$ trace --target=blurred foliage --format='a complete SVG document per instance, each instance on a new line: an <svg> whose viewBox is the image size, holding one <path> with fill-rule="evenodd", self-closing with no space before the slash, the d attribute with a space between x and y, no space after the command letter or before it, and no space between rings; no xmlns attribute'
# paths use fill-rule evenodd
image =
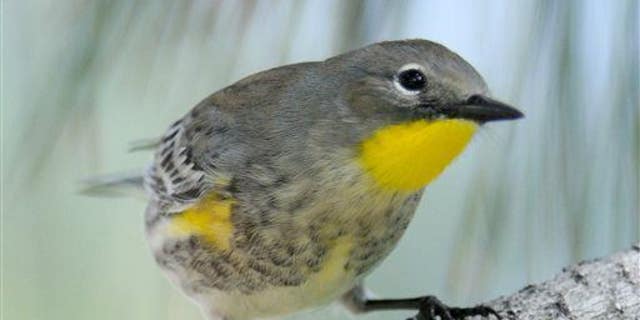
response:
<svg viewBox="0 0 640 320"><path fill-rule="evenodd" d="M2 314L9 319L199 319L198 309L168 284L154 264L144 242L142 218L145 202L134 198L94 199L77 195L80 180L98 174L140 170L151 155L125 152L129 142L160 135L170 123L207 95L250 73L286 63L322 59L372 42L389 39L424 38L444 43L470 61L486 78L495 96L519 106L527 115L521 122L491 124L484 129L463 156L427 191L417 216L399 247L370 278L368 283L379 296L403 296L433 293L452 303L471 303L513 291L528 282L542 280L569 263L626 247L640 238L640 160L639 1L377 1L96 1L80 0L58 1L35 0L2 2L2 269L3 275ZM299 319L345 318L345 312L333 307L295 316ZM390 319L406 313L367 315L363 319Z"/></svg>

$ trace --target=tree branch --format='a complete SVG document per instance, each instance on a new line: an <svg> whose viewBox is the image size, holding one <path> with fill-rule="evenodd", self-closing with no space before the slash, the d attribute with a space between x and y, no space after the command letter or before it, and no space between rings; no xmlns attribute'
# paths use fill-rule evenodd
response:
<svg viewBox="0 0 640 320"><path fill-rule="evenodd" d="M570 320L587 319L640 319L640 244L636 244L629 250L617 253L608 257L579 263L566 268L552 279L539 284L530 285L512 295L499 298L486 304L495 310L505 319L566 319Z"/></svg>

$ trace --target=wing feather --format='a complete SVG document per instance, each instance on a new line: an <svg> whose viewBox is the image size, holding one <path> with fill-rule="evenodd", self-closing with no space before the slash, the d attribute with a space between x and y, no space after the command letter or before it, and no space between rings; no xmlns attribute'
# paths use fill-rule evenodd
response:
<svg viewBox="0 0 640 320"><path fill-rule="evenodd" d="M203 136L188 136L187 132L192 121L188 116L172 124L160 141L152 164L148 169L145 175L145 185L151 196L161 208L168 212L176 212L181 211L193 204L213 186L206 178L206 171L193 155L193 147Z"/></svg>

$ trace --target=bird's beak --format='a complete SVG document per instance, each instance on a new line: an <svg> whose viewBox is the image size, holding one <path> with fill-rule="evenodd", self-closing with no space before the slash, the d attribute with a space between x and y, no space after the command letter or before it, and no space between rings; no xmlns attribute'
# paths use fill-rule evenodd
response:
<svg viewBox="0 0 640 320"><path fill-rule="evenodd" d="M525 115L524 114L510 105L492 99L482 95L473 95L465 101L461 103L449 106L444 110L446 115L451 118L466 119L475 121L481 123L500 120L509 120L521 118Z"/></svg>

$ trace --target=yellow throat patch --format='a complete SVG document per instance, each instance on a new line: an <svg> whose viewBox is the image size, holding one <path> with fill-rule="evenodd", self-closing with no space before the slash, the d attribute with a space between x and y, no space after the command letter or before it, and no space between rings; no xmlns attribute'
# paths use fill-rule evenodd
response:
<svg viewBox="0 0 640 320"><path fill-rule="evenodd" d="M194 236L199 237L215 248L226 252L230 246L230 240L233 230L233 225L230 218L234 200L223 198L216 193L212 193L202 199L199 203L176 215L172 220L169 226L169 230L173 236Z"/></svg>
<svg viewBox="0 0 640 320"><path fill-rule="evenodd" d="M463 151L477 129L477 124L473 121L448 119L431 121L421 120L408 123L388 126L380 129L362 143L358 161L365 171L371 175L379 186L385 190L413 192L425 186L438 176L455 157Z"/></svg>

